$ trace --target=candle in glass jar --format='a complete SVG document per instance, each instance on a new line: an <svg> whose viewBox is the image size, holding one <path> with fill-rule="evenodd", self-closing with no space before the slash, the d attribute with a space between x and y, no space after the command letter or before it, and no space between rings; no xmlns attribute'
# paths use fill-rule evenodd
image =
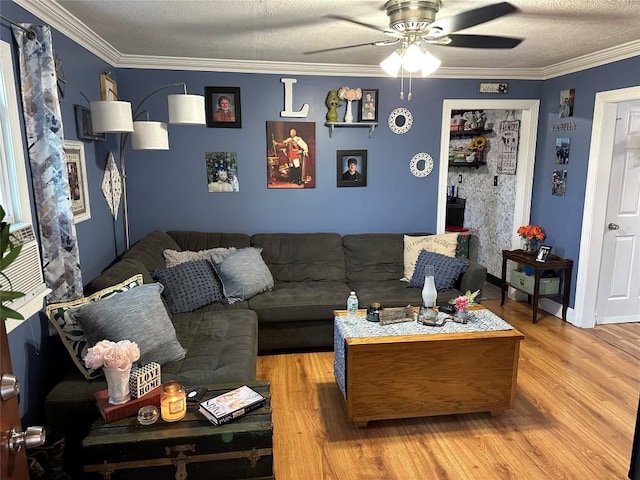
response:
<svg viewBox="0 0 640 480"><path fill-rule="evenodd" d="M184 389L177 381L168 381L163 387L163 391L161 397L161 415L162 419L168 422L178 421L184 417L186 413L186 397Z"/></svg>

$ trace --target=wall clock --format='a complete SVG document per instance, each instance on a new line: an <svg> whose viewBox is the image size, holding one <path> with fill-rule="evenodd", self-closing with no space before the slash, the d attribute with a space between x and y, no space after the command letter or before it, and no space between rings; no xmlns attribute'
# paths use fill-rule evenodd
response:
<svg viewBox="0 0 640 480"><path fill-rule="evenodd" d="M429 154L424 152L420 152L413 156L410 162L410 170L413 175L420 178L428 176L432 172L434 163L432 158Z"/></svg>
<svg viewBox="0 0 640 480"><path fill-rule="evenodd" d="M389 127L393 133L398 134L403 134L407 132L411 127L413 122L413 118L411 113L408 109L404 108L395 108L391 113L388 118L388 123Z"/></svg>

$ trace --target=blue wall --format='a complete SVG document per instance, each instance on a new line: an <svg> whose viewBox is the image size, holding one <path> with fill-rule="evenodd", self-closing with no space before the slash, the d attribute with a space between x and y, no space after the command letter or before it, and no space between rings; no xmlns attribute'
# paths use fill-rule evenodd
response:
<svg viewBox="0 0 640 480"><path fill-rule="evenodd" d="M545 81L509 80L509 94L496 97L476 93L479 80L418 79L413 82L413 101L399 100L399 79L361 78L120 69L116 70L60 33L53 31L54 48L62 59L67 82L65 96L61 102L66 139L77 140L73 104L87 105L80 92L92 100L99 99L99 74L109 69L118 83L118 95L136 104L156 87L180 81L186 82L190 93L204 93L204 86L233 86L241 88L243 125L242 129L208 128L201 126L169 126L170 150L148 152L127 150L127 174L132 241L136 241L154 229L186 229L250 233L332 231L342 233L435 230L442 105L443 99L541 99L531 221L544 227L556 253L572 258L577 264L594 98L595 92L637 85L640 77L640 57ZM114 223L100 189L107 153L112 150L117 160L117 135L107 135L107 142L84 142L92 219L77 225L83 279L87 282L108 266L123 249L122 212ZM45 316L34 316L9 334L14 371L25 385L20 407L26 424L41 421L43 398L55 373L56 362L65 354L55 337L48 337ZM266 121L316 122L316 189L267 189L267 164ZM338 128L331 139L324 123L327 110L324 103L328 91L344 85L379 89L379 125L370 139L366 128ZM205 152L237 151L240 193L208 193L206 186ZM368 151L368 180L366 188L336 188L336 150L364 149ZM554 165L555 137L569 135L572 139L565 198L551 196L551 176ZM552 132L552 125L559 122L557 109L560 90L576 88L574 120L579 128L567 133ZM280 78L294 78L294 110L306 102L311 106L308 119L280 118L280 111L284 109L284 88ZM388 115L395 107L407 107L415 118L412 129L404 135L394 135L385 124ZM413 154L424 151L436 158L434 172L425 179L414 178L407 167ZM156 95L146 105L152 120L167 120L166 92ZM19 22L42 23L14 3L2 2L3 14ZM10 29L2 22L0 38L12 43Z"/></svg>

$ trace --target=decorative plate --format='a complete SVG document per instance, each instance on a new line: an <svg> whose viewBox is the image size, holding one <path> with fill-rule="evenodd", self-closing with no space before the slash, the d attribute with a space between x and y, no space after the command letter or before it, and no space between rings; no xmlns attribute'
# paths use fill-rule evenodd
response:
<svg viewBox="0 0 640 480"><path fill-rule="evenodd" d="M413 118L411 113L408 109L404 108L395 108L391 113L388 118L388 123L389 127L393 133L398 134L403 134L407 132L411 127L413 122Z"/></svg>
<svg viewBox="0 0 640 480"><path fill-rule="evenodd" d="M426 177L432 172L434 163L432 158L429 154L424 152L420 152L413 156L410 162L410 170L413 175L417 177ZM420 170L419 167L420 161L424 161L424 167Z"/></svg>

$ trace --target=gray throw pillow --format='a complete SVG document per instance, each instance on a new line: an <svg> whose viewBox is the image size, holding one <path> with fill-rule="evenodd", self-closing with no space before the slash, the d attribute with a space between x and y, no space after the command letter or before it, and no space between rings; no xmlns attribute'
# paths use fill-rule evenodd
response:
<svg viewBox="0 0 640 480"><path fill-rule="evenodd" d="M161 365L184 358L186 352L177 340L175 330L162 301L161 294L163 287L159 282L139 286L114 296L89 303L70 313L82 327L91 346L102 340L120 341L127 340L137 343L140 349L140 363L157 362Z"/></svg>
<svg viewBox="0 0 640 480"><path fill-rule="evenodd" d="M232 303L248 299L258 294L272 289L274 285L274 281L272 275L264 261L261 255L262 248L247 247L238 250L228 255L224 256L220 262L216 262L216 258L214 258L215 266L216 271L222 282L224 295L229 303Z"/></svg>
<svg viewBox="0 0 640 480"><path fill-rule="evenodd" d="M172 267L182 263L198 260L209 260L212 254L223 254L235 251L235 247L226 248L220 247L205 250L195 251L179 251L168 249L166 249L162 252L166 262L166 267Z"/></svg>
<svg viewBox="0 0 640 480"><path fill-rule="evenodd" d="M152 271L152 277L164 286L163 296L172 314L191 312L201 307L214 303L222 302L224 298L221 284L210 261L206 260L197 260L178 264L173 267Z"/></svg>
<svg viewBox="0 0 640 480"><path fill-rule="evenodd" d="M462 259L424 250L422 250L419 255L415 265L414 273L409 283L408 287L414 287L423 288L425 279L425 265L434 265L434 280L437 291L451 290L459 276L468 269L468 263Z"/></svg>

